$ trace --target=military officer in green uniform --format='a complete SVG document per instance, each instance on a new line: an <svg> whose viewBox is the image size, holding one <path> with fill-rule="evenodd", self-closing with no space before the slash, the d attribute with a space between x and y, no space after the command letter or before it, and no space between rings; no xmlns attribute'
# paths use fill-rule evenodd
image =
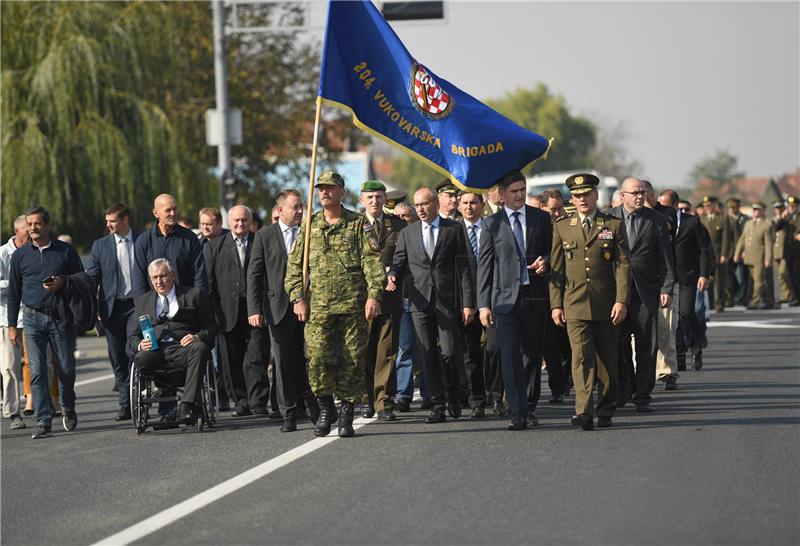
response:
<svg viewBox="0 0 800 546"><path fill-rule="evenodd" d="M551 256L552 273L550 287L551 319L559 326L566 326L572 351L572 373L576 399L576 414L572 419L572 424L585 430L592 430L595 410L592 393L595 380L599 382L597 406L598 426L605 427L611 426L617 403L617 326L625 319L629 295L630 275L629 249L624 226L620 220L597 210L599 180L595 175L583 173L570 176L566 181L577 212L554 223Z"/></svg>
<svg viewBox="0 0 800 546"><path fill-rule="evenodd" d="M773 226L771 222L764 217L764 203L756 202L751 205L752 211L752 219L746 223L740 239L735 248L733 255L734 262L738 263L742 261L748 268L753 281L753 287L747 309L770 309L774 307L774 295L770 289L772 283L767 280L772 274L773 247L774 243Z"/></svg>
<svg viewBox="0 0 800 546"><path fill-rule="evenodd" d="M386 192L386 198L385 203L383 207L384 212L388 214L395 214L394 209L397 205L406 201L407 197L407 192L400 190L394 190Z"/></svg>
<svg viewBox="0 0 800 546"><path fill-rule="evenodd" d="M704 214L701 221L708 231L710 239L717 261L717 274L713 282L713 292L709 293L713 296L712 305L717 312L724 312L726 289L728 278L727 273L727 263L731 256L734 247L731 242L731 223L727 217L721 210L719 200L713 196L703 196Z"/></svg>
<svg viewBox="0 0 800 546"><path fill-rule="evenodd" d="M774 219L775 240L773 253L777 271L778 283L778 293L781 303L793 304L797 299L792 288L788 265L789 249L791 236L789 233L789 228L788 223L782 221L784 213L786 209L783 200L778 200L773 203Z"/></svg>
<svg viewBox="0 0 800 546"><path fill-rule="evenodd" d="M397 382L395 362L398 349L400 324L403 311L403 291L384 291L382 292L381 313L369 322L366 352L365 381L367 400L362 407L362 417L371 418L377 410L379 421L396 421L394 410L394 399L397 389ZM360 201L365 210L364 215L374 237L378 243L381 262L386 272L391 265L399 233L407 224L399 218L384 212L387 197L385 185L381 181L371 180L363 183L361 187Z"/></svg>
<svg viewBox="0 0 800 546"><path fill-rule="evenodd" d="M790 195L786 199L786 210L781 214L781 218L776 223L776 227L784 230L786 239L785 254L784 258L787 266L790 282L794 295L794 300L790 301L789 306L795 306L800 305L798 301L800 298L800 211L798 211L798 205L800 201L796 196Z"/></svg>
<svg viewBox="0 0 800 546"><path fill-rule="evenodd" d="M319 437L329 435L335 412L333 394L341 401L338 429L339 437L354 437L353 420L354 404L360 400L363 392L365 355L368 321L375 319L381 312L380 304L386 275L380 261L379 246L372 227L363 216L342 206L341 201L344 195L344 179L336 172L324 172L316 183L322 210L311 217L309 260L309 287L303 291L303 256L306 233L302 231L289 257L285 282L285 288L298 319L306 323L304 334L309 360L309 382L320 403L321 411L314 432Z"/></svg>
<svg viewBox="0 0 800 546"><path fill-rule="evenodd" d="M725 303L725 307L731 307L738 303L745 303L748 289L751 282L749 279L749 274L746 267L742 264L735 264L732 260L727 263L727 279ZM727 212L731 228L731 245L734 249L748 220L750 220L750 216L742 213L740 208L742 203L739 198L731 197L726 200Z"/></svg>
<svg viewBox="0 0 800 546"><path fill-rule="evenodd" d="M439 213L441 217L456 221L460 220L462 216L458 209L459 204L458 199L461 192L449 179L444 179L435 185L437 191L439 202Z"/></svg>

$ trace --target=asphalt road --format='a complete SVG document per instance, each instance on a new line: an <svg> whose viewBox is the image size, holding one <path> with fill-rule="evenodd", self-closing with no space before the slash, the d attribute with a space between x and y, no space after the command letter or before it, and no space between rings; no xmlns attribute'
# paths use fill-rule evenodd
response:
<svg viewBox="0 0 800 546"><path fill-rule="evenodd" d="M681 375L678 392L655 391L652 414L641 415L626 407L617 413L614 428L584 432L570 427L571 403L539 406L540 427L517 433L505 431L506 419L450 420L444 425L424 425L425 412L416 409L393 423L365 422L354 439L314 440L310 422L302 422L297 433L281 434L278 420L222 417L218 427L199 434L192 429L136 434L130 425L112 421L117 409L109 377L77 386L80 425L71 434L54 425L55 437L33 442L30 428L12 432L4 419L0 433L2 462L0 539L4 545L91 544L112 537L111 543L174 544L644 544L797 545L800 538L800 310L762 312L727 311L712 318L703 370ZM83 338L78 345L88 355L79 361L78 382L92 381L110 374L102 340Z"/></svg>

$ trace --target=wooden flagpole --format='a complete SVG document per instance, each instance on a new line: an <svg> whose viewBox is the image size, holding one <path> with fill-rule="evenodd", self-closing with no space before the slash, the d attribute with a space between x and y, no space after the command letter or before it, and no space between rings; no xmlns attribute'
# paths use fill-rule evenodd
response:
<svg viewBox="0 0 800 546"><path fill-rule="evenodd" d="M306 299L308 283L308 273L311 229L311 219L313 210L314 190L318 136L321 114L322 99L318 96L316 102L316 111L313 138L311 164L309 180L308 203L305 219L303 257L302 273L303 283L302 294Z"/></svg>

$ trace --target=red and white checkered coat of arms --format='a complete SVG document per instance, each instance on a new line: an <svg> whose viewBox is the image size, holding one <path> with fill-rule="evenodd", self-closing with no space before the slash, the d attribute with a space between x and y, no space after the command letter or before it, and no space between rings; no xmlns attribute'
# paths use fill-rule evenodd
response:
<svg viewBox="0 0 800 546"><path fill-rule="evenodd" d="M426 116L433 119L440 119L446 117L450 112L454 106L454 99L442 89L429 73L424 66L415 62L412 64L411 91L411 97L414 104L417 109Z"/></svg>

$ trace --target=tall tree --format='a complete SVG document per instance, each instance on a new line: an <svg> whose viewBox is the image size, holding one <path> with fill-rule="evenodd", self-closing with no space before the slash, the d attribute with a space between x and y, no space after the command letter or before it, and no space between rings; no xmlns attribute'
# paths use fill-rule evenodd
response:
<svg viewBox="0 0 800 546"><path fill-rule="evenodd" d="M716 183L716 185L722 185L735 179L743 177L745 173L738 168L738 158L727 150L718 150L702 158L694 165L689 174L689 182L694 185L704 178Z"/></svg>

